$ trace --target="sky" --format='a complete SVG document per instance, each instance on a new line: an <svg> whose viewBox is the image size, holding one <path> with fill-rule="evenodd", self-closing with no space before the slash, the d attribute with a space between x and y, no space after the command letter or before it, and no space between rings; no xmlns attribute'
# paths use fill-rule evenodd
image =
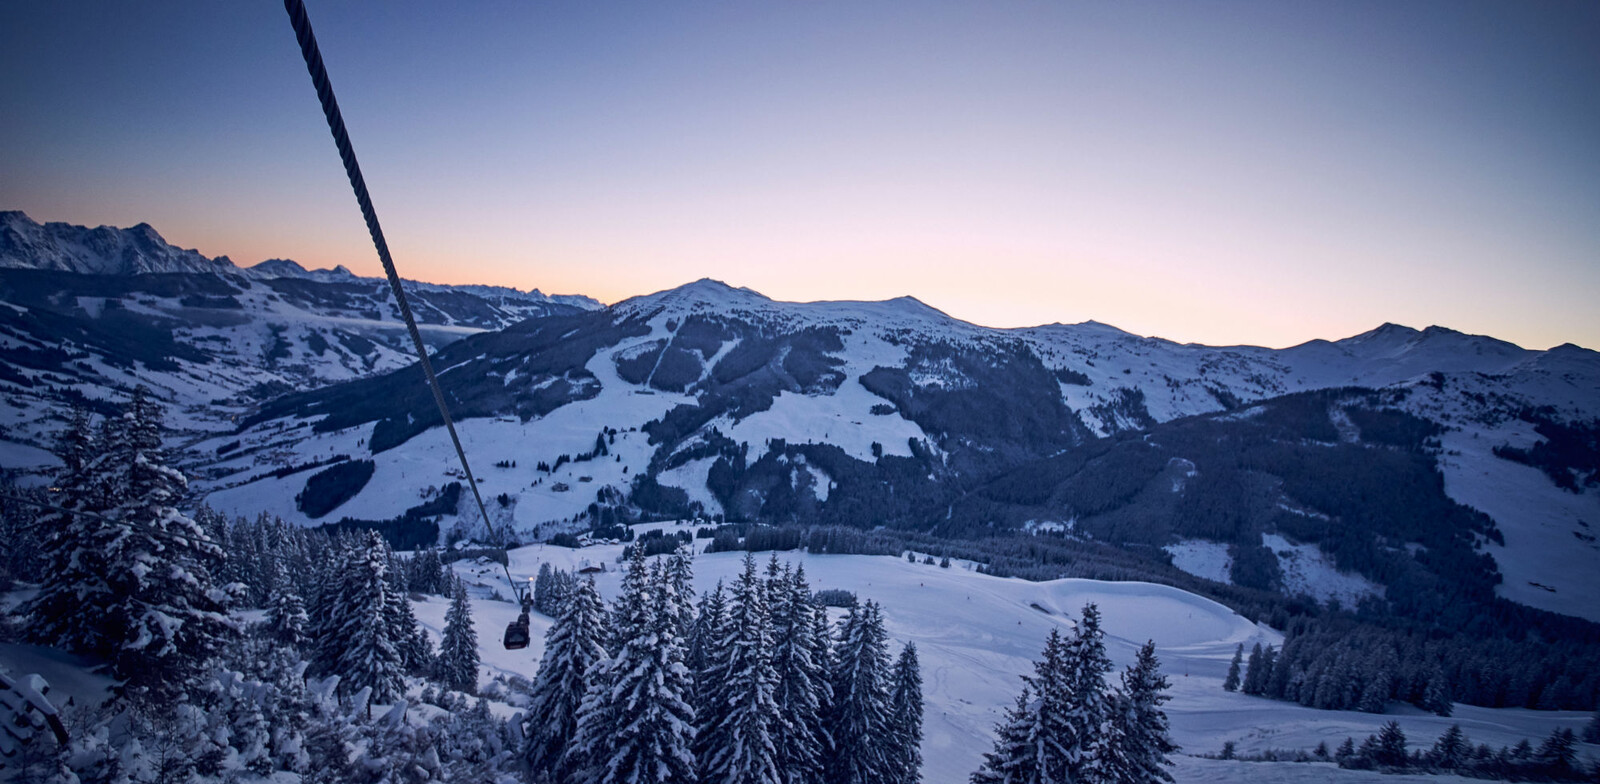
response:
<svg viewBox="0 0 1600 784"><path fill-rule="evenodd" d="M1386 322L1443 326L1543 349L1566 341L1600 350L1600 3L1448 0L1305 2L834 2L360 2L306 1L361 164L402 276L441 283L487 283L591 296L608 303L709 277L785 300L915 298L960 318L997 328L1090 320L1184 342L1281 346L1353 335ZM21 209L36 220L122 226L148 221L172 243L247 265L272 257L381 275L280 3L23 1L9 5L0 32L0 209Z"/></svg>

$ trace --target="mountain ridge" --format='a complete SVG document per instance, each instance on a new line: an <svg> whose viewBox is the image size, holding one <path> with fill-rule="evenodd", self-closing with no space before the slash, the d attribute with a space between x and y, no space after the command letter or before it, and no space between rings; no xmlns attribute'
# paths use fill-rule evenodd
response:
<svg viewBox="0 0 1600 784"><path fill-rule="evenodd" d="M357 276L342 264L330 269L308 269L294 260L274 258L246 267L237 266L228 256L206 257L197 250L180 248L167 242L153 226L142 222L126 229L107 225L91 228L64 222L37 223L21 210L0 211L0 268L29 269L113 276L174 273L208 273L257 279L294 278L325 282L382 279ZM459 290L493 294L588 309L599 309L603 304L585 295L546 295L536 288L525 292L510 287L477 285L455 286L404 279L405 287L435 291Z"/></svg>
<svg viewBox="0 0 1600 784"><path fill-rule="evenodd" d="M1570 445L1600 418L1600 353L1568 344L1540 352L1438 326L1419 329L1388 323L1354 336L1281 348L1182 344L1092 321L1000 330L963 321L912 298L796 303L704 278L603 308L509 309L493 287L412 287L441 382L475 462L507 528L526 536L645 516L713 516L739 521L983 530L983 526L1080 533L1159 548L1167 529L1129 528L1126 507L1168 516L1185 487L1216 489L1232 470L1195 432L1266 443L1277 461L1334 455L1380 494L1405 490L1416 509L1476 508L1493 518L1494 528L1460 509L1438 518L1468 527L1423 540L1465 564L1458 533L1501 555L1504 596L1557 612L1590 613L1580 598L1596 583L1585 520L1600 519L1600 497ZM198 489L218 508L315 524L294 501L306 491L304 468L344 454L375 463L372 484L334 505L336 515L371 521L400 518L420 500L392 488L436 489L453 481L438 415L394 319L383 282L332 269L310 280L295 263L278 259L253 275L201 273L102 275L0 268L0 390L9 401L0 442L43 446L73 399L114 400L142 382L173 408ZM1366 514L1369 507L1304 496L1308 479L1290 464L1271 464L1233 483L1253 493L1256 524L1290 515ZM1274 585L1261 563L1316 545L1302 525L1275 523L1262 529L1228 529L1227 547L1248 547L1253 579ZM1360 470L1395 449L1412 453L1394 471L1411 484L1398 489ZM436 534L474 537L472 516L445 511ZM1089 485L1072 477L1105 460L1130 462ZM1559 580L1540 573L1551 552L1566 558ZM1369 559L1394 544L1365 542L1354 551ZM128 243L153 242L151 229L137 231ZM1024 486L1006 476L1022 470L1035 479ZM1272 488L1293 479L1300 495Z"/></svg>

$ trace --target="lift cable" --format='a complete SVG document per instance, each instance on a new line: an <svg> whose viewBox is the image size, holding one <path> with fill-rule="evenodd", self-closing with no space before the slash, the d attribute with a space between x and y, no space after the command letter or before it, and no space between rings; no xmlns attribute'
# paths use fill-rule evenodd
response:
<svg viewBox="0 0 1600 784"><path fill-rule="evenodd" d="M451 416L445 399L402 286L358 163L302 0L285 0L284 4L295 32L310 75L351 185L380 260L385 271L389 287L398 303L423 371L487 530L499 540L504 552L506 540L496 533ZM507 563L502 563L506 578L521 604L526 605L530 596L511 576Z"/></svg>

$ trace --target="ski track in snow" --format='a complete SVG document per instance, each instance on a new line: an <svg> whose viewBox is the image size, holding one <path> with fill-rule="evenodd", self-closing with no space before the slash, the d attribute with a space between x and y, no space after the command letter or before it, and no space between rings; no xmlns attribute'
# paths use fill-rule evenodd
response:
<svg viewBox="0 0 1600 784"><path fill-rule="evenodd" d="M1510 745L1525 737L1538 741L1560 726L1580 730L1590 714L1457 706L1454 718L1442 718L1405 706L1392 706L1389 714L1324 711L1222 691L1221 683L1236 645L1282 644L1281 634L1253 624L1213 601L1162 585L1067 579L1036 583L977 574L961 561L946 569L885 556L851 556L778 553L780 560L804 567L812 589L843 588L882 604L893 656L906 641L917 643L926 696L923 779L931 784L963 783L991 748L994 724L1011 704L1051 628L1070 632L1084 602L1096 602L1102 612L1108 650L1120 673L1147 639L1155 641L1173 699L1166 706L1175 740L1184 750L1173 757L1178 782L1452 782L1453 777L1389 776L1340 769L1326 763L1252 763L1199 759L1188 754L1217 753L1225 741L1233 740L1241 754L1276 749L1312 749L1321 741L1333 748L1347 736L1360 741L1391 719L1399 721L1414 748L1429 746L1450 725L1457 722L1475 744ZM505 651L499 644L500 631L518 615L515 604L480 597L510 592L497 564L457 563L457 571L476 585L473 609L486 678L497 672L533 678L551 619L534 612L532 645L524 651ZM621 580L620 545L603 545L577 550L537 544L511 552L511 572L518 581L536 575L541 562L569 570L584 562L607 565L595 582L608 601L616 595ZM730 583L742 570L743 552L696 555L695 589L703 595L719 580ZM432 596L416 605L416 615L438 642L449 602ZM669 530L694 530L688 525L662 524ZM1600 748L1582 746L1584 754L1600 756ZM770 553L755 554L763 568Z"/></svg>

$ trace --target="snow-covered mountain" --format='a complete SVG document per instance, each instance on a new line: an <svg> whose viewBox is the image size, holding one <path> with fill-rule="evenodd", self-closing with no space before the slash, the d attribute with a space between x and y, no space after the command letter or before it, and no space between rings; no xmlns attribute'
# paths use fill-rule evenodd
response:
<svg viewBox="0 0 1600 784"><path fill-rule="evenodd" d="M124 229L107 226L91 228L59 222L39 224L20 211L0 211L0 268L36 269L94 275L130 275L146 273L226 273L237 269L227 257L208 258L194 250L181 249L170 245L146 222Z"/></svg>
<svg viewBox="0 0 1600 784"><path fill-rule="evenodd" d="M185 431L231 429L231 422L260 401L288 391L309 389L405 367L413 351L384 279L357 277L344 268L309 271L292 261L275 259L241 270L224 257L212 258L168 244L146 223L127 229L36 223L20 212L0 212L0 345L0 391L7 403L0 418L0 441L9 442L8 466L44 460L36 450L58 425L61 411L74 399L117 401L138 383L150 386L173 410L173 423ZM429 344L440 346L469 335L552 314L577 313L600 306L585 297L554 297L502 287L437 285L407 281L408 298Z"/></svg>
<svg viewBox="0 0 1600 784"><path fill-rule="evenodd" d="M406 284L486 495L498 499L496 514L523 536L643 515L894 527L964 536L992 527L1057 533L1159 552L1196 575L1351 604L1392 595L1408 580L1441 571L1531 606L1600 620L1589 596L1600 590L1600 470L1594 466L1600 417L1600 353L1565 344L1543 352L1435 326L1422 330L1391 324L1352 337L1279 349L1180 344L1093 322L998 330L963 322L908 296L881 302L784 302L708 279L598 309L596 302L486 286ZM381 521L440 507L439 490L460 476L383 281L276 259L246 269L167 245L151 227L84 229L0 212L0 462L8 468L48 464L47 442L72 400L114 401L138 383L154 387L191 450L187 464L214 505L243 515L266 511L308 524L341 517ZM310 469L348 458L372 461L371 479L302 510ZM1427 518L1403 532L1372 523L1377 508L1318 488L1368 483L1359 499L1405 492L1391 528ZM1242 458L1211 443L1271 444L1271 455ZM1214 519L1221 508L1253 510L1235 522ZM1334 465L1308 483L1299 464Z"/></svg>
<svg viewBox="0 0 1600 784"><path fill-rule="evenodd" d="M917 301L789 303L703 279L596 311L531 321L445 346L436 362L486 497L499 498L495 514L524 536L640 514L898 527L966 536L987 526L1024 528L1199 555L1197 574L1351 603L1404 593L1393 581L1457 579L1533 606L1595 619L1600 613L1586 598L1600 589L1600 551L1586 527L1600 518L1600 477L1584 467L1582 441L1600 412L1600 354L1570 345L1539 352L1438 327L1417 330L1390 324L1350 338L1279 349L1203 346L1139 337L1096 322L1001 331L962 322ZM212 503L235 513L266 511L311 523L296 501L310 472L285 473L337 454L374 462L373 479L337 501L329 518L396 519L459 477L431 399L414 369L271 400L237 432L199 445L227 455L200 461ZM1249 491L1221 506L1254 510L1218 532L1194 523L1196 498ZM1259 442L1272 450L1243 469L1208 444ZM1402 492L1394 520L1418 520L1405 530L1380 530L1377 497ZM1371 498L1317 490L1371 482ZM1304 477L1299 465L1333 459L1324 476ZM1499 569L1481 564L1473 553L1492 555Z"/></svg>

